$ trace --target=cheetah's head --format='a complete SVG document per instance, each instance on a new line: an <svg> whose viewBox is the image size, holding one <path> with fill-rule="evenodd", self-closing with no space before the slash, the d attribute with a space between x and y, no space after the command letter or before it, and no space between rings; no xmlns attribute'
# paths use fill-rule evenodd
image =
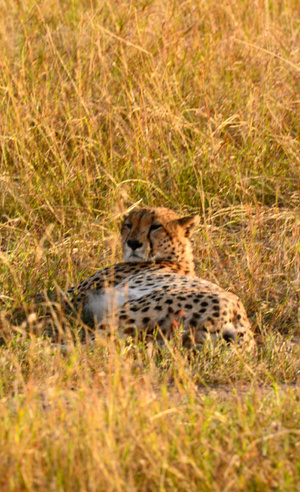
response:
<svg viewBox="0 0 300 492"><path fill-rule="evenodd" d="M124 219L121 230L123 246L123 258L125 262L137 262L163 260L181 263L193 262L192 246L189 238L199 223L200 219L198 215L180 218L176 213L169 209L165 208L142 208L131 212Z"/></svg>

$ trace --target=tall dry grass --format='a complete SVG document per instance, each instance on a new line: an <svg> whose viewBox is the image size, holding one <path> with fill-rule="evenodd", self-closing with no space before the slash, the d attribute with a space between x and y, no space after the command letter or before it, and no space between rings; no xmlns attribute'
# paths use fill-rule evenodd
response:
<svg viewBox="0 0 300 492"><path fill-rule="evenodd" d="M3 490L297 490L299 486L299 346L295 342L299 333L299 204L300 173L299 142L299 9L298 0L175 1L47 1L11 0L0 3L0 193L1 323L13 336L0 350L0 483ZM70 345L66 353L46 340L23 332L11 315L20 306L29 314L34 293L58 286L63 289L119 258L118 225L121 213L134 204L163 205L181 212L199 212L203 220L194 240L198 274L237 292L244 301L259 342L259 350L252 354L207 345L197 354L190 354L173 344L160 354L152 347L126 346L112 340L105 346ZM29 316L29 330L34 331L39 321Z"/></svg>

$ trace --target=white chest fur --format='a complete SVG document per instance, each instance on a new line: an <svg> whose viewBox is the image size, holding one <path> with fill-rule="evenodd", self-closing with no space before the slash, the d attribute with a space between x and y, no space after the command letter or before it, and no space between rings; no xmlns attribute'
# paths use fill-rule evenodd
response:
<svg viewBox="0 0 300 492"><path fill-rule="evenodd" d="M159 284L148 286L142 284L140 285L133 285L134 281L129 281L114 287L110 287L100 291L90 291L88 294L88 301L84 309L89 312L92 317L97 319L97 322L101 322L103 318L109 315L116 309L123 305L127 302L141 297L161 288Z"/></svg>

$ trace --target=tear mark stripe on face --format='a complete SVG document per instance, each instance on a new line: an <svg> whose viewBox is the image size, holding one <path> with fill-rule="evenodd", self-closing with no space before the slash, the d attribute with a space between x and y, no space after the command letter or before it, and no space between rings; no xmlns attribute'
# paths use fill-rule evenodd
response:
<svg viewBox="0 0 300 492"><path fill-rule="evenodd" d="M149 259L153 258L153 243L152 243L150 235L151 235L151 227L150 227L148 232L147 239L149 242L150 247L149 256L148 254L149 258Z"/></svg>

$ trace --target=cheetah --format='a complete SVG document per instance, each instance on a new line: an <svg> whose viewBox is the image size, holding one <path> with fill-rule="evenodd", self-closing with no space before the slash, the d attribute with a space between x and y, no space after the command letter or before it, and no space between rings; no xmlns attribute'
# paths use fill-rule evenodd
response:
<svg viewBox="0 0 300 492"><path fill-rule="evenodd" d="M226 342L247 341L254 343L250 324L244 306L237 296L206 280L196 277L193 253L190 237L201 220L198 215L181 217L168 208L153 208L147 207L131 211L124 219L121 229L124 262L102 269L67 291L67 295L73 307L81 312L82 319L88 325L95 327L98 334L111 333L112 328L116 328L118 336L124 338L138 335L144 337L160 334L162 339L171 338L176 327L181 327L182 345L201 344L207 337L213 341L223 338Z"/></svg>

